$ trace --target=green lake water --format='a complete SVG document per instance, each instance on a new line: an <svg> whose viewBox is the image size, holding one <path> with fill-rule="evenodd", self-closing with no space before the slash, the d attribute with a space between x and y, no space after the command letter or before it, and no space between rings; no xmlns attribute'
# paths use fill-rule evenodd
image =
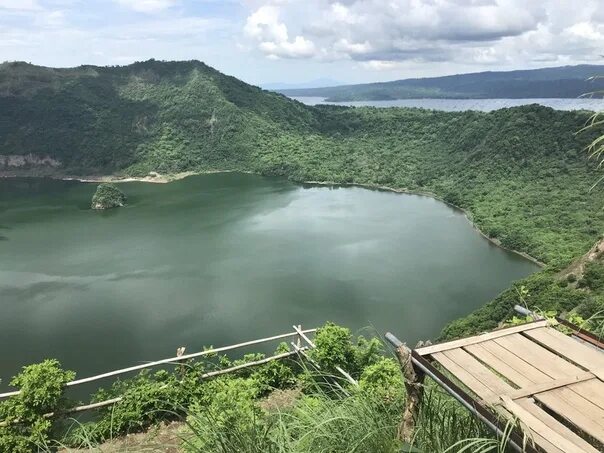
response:
<svg viewBox="0 0 604 453"><path fill-rule="evenodd" d="M533 263L490 244L475 231L462 213L431 198L355 188L300 186L284 180L243 174L213 174L187 178L170 184L123 183L119 185L130 199L127 207L100 213L88 209L96 185L43 179L0 179L0 388L5 388L10 378L22 366L49 357L58 358L64 366L77 371L79 377L174 355L180 345L192 353L205 345L220 346L287 332L294 323L313 328L331 320L357 331L368 326L383 334L388 329L410 343L436 336L447 322L464 315L490 300L514 281L539 269Z"/></svg>

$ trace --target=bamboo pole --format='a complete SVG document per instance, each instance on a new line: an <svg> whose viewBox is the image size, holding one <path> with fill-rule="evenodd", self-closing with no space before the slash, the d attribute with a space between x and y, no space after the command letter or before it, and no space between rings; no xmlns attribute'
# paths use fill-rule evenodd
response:
<svg viewBox="0 0 604 453"><path fill-rule="evenodd" d="M353 385L358 386L358 382L348 373L340 367L336 365L335 369L341 374ZM312 349L316 348L316 345L304 334L306 333L297 327L299 326L292 326L306 342Z"/></svg>
<svg viewBox="0 0 604 453"><path fill-rule="evenodd" d="M85 405L78 406L70 409L63 413L68 413L66 414L85 411L99 408L114 404L122 400L124 397L117 397L112 399L99 402ZM44 416L49 418L52 417L55 413L51 413Z"/></svg>
<svg viewBox="0 0 604 453"><path fill-rule="evenodd" d="M297 351L291 351L279 354L255 361L246 363L225 369L206 373L200 376L200 379L204 379L228 373L249 367L255 366L267 363L271 361L280 359L292 356L297 354ZM306 346L301 349L308 349Z"/></svg>
<svg viewBox="0 0 604 453"><path fill-rule="evenodd" d="M294 342L289 343L291 344L295 351L299 353L310 363L318 370L320 370L321 369L318 363L315 361L309 356L305 352L299 345L294 343Z"/></svg>
<svg viewBox="0 0 604 453"><path fill-rule="evenodd" d="M299 334L297 336L296 345L299 349L301 345L301 338ZM301 330L302 330L302 325L298 325L296 331Z"/></svg>
<svg viewBox="0 0 604 453"><path fill-rule="evenodd" d="M276 340L284 338L292 337L301 332L306 333L313 333L318 329L308 329L304 331L298 331L246 342L233 345L203 351L169 358L121 369L73 381L67 383L66 386L74 386L130 372L165 364L176 364L180 361L202 356L226 351ZM0 394L0 399L18 395L21 391L14 391Z"/></svg>

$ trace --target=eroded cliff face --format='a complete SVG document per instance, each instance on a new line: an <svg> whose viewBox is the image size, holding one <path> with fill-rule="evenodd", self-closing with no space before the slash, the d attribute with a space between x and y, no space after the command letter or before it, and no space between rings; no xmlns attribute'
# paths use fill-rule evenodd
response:
<svg viewBox="0 0 604 453"><path fill-rule="evenodd" d="M6 170L17 169L27 167L45 167L56 168L61 166L61 162L48 156L40 156L32 154L20 155L0 155L0 170Z"/></svg>
<svg viewBox="0 0 604 453"><path fill-rule="evenodd" d="M595 263L604 264L604 239L600 239L586 254L578 258L574 261L557 275L560 280L566 279L568 280L571 275L569 284L575 287L577 286L579 281L585 277L586 269L590 264Z"/></svg>

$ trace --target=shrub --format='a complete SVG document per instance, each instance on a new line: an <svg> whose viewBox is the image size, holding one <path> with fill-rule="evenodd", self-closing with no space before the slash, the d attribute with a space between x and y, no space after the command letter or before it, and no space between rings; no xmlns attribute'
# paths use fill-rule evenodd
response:
<svg viewBox="0 0 604 453"><path fill-rule="evenodd" d="M353 344L350 330L328 322L317 331L315 339L316 349L311 350L311 357L318 362L323 371L336 374L336 367L340 367L355 376L359 375L363 368L375 362L381 356L382 348L380 341L376 339L367 340L361 336L357 339L357 345Z"/></svg>
<svg viewBox="0 0 604 453"><path fill-rule="evenodd" d="M290 366L282 360L275 360L259 367L250 377L255 381L261 395L265 395L271 391L277 389L284 389L293 387L296 383L296 377L291 366Z"/></svg>
<svg viewBox="0 0 604 453"><path fill-rule="evenodd" d="M588 299L579 305L575 311L580 316L585 319L587 319L595 315L598 315L604 312L604 296L599 296L597 297L593 297Z"/></svg>
<svg viewBox="0 0 604 453"><path fill-rule="evenodd" d="M588 263L585 267L585 271L583 277L579 282L577 286L581 288L587 288L591 290L596 291L604 289L604 265L596 262L591 262L593 263Z"/></svg>
<svg viewBox="0 0 604 453"><path fill-rule="evenodd" d="M326 371L335 372L337 366L344 367L348 369L355 364L355 355L352 343L352 336L349 329L338 326L332 323L327 323L325 326L318 329L314 342L317 348L311 351L311 357Z"/></svg>
<svg viewBox="0 0 604 453"><path fill-rule="evenodd" d="M402 405L405 395L405 391L401 371L397 362L389 358L381 358L378 362L371 365L364 369L359 380L359 391L373 395L386 403L400 403Z"/></svg>
<svg viewBox="0 0 604 453"><path fill-rule="evenodd" d="M30 452L40 445L48 443L57 425L54 419L50 419L44 416L52 412L58 413L67 407L67 401L64 396L64 391L66 383L74 379L75 373L71 371L63 371L58 360L45 360L44 362L24 367L22 372L11 380L10 385L20 389L20 393L7 401L0 403L0 420L6 421L10 424L0 427L0 451L19 453Z"/></svg>
<svg viewBox="0 0 604 453"><path fill-rule="evenodd" d="M96 421L75 427L64 442L76 447L82 439L94 443L102 442L117 436L140 431L153 424L164 420L176 418L180 415L184 414L189 401L196 396L195 390L199 385L198 380L192 373L188 373L180 380L175 373L163 369L153 374L148 370L144 370L134 378L116 381L109 389L101 389L93 395L92 402L99 402L119 397L123 398L117 403L97 410L99 415Z"/></svg>
<svg viewBox="0 0 604 453"><path fill-rule="evenodd" d="M269 435L270 426L266 422L263 411L255 403L255 399L258 395L258 389L253 380L249 379L227 377L214 380L205 385L206 397L191 405L187 423L193 435L187 436L184 444L186 451L208 453L219 452L223 453L238 452L250 452L259 453L275 451L275 446Z"/></svg>
<svg viewBox="0 0 604 453"><path fill-rule="evenodd" d="M173 371L162 370L155 373L145 369L132 379L118 380L108 389L101 389L92 397L93 403L119 397L123 399L115 404L99 410L100 417L96 421L75 427L64 442L73 446L80 446L83 439L87 443L99 443L116 436L140 431L155 423L186 416L188 407L195 403L198 408L212 405L217 393L224 393L226 383L230 378L245 382L249 389L253 389L254 399L262 396L277 388L287 388L296 384L295 363L278 360L251 368L246 368L222 377L200 380L200 376L211 367L228 368L264 358L264 354L246 354L241 360L230 361L226 356L206 356L207 362L191 362ZM275 354L283 352L287 349L286 345L280 345Z"/></svg>

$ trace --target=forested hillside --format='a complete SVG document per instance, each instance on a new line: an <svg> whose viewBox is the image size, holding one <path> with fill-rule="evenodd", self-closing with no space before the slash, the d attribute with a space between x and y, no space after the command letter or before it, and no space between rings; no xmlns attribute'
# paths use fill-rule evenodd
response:
<svg viewBox="0 0 604 453"><path fill-rule="evenodd" d="M349 85L321 88L277 90L289 96L310 96L325 97L329 102L431 98L475 99L488 98L573 98L602 89L604 85L604 80L590 80L593 76L604 73L604 66L590 65L579 65L543 69L496 72L486 72L427 78L404 79L390 82Z"/></svg>
<svg viewBox="0 0 604 453"><path fill-rule="evenodd" d="M589 160L584 149L593 136L576 133L590 116L587 112L561 112L535 105L491 112L445 112L411 109L311 107L245 84L196 61L167 63L153 60L124 67L57 69L42 68L22 63L6 63L0 66L0 157L0 174L96 175L111 174L143 176L151 172L166 174L186 171L239 170L288 177L296 181L351 183L430 193L467 210L477 227L506 247L524 252L549 265L548 270L531 279L531 302L544 308L570 309L589 298L594 308L601 302L585 292L561 286L553 275L590 248L604 232L604 187L588 190L598 178L595 162ZM447 330L452 335L492 326L508 314L518 298L513 288L496 306ZM32 154L36 159L15 159Z"/></svg>
<svg viewBox="0 0 604 453"><path fill-rule="evenodd" d="M162 63L152 60L123 67L82 67L74 69L52 69L21 63L5 63L0 66L0 154L8 155L33 153L40 156L51 156L60 161L65 172L92 174L96 172L108 173L129 168L128 172L144 172L152 168L163 173L247 163L257 134L274 128L304 132L314 125L313 113L298 103L287 102L283 96L261 90L219 73L201 62Z"/></svg>

